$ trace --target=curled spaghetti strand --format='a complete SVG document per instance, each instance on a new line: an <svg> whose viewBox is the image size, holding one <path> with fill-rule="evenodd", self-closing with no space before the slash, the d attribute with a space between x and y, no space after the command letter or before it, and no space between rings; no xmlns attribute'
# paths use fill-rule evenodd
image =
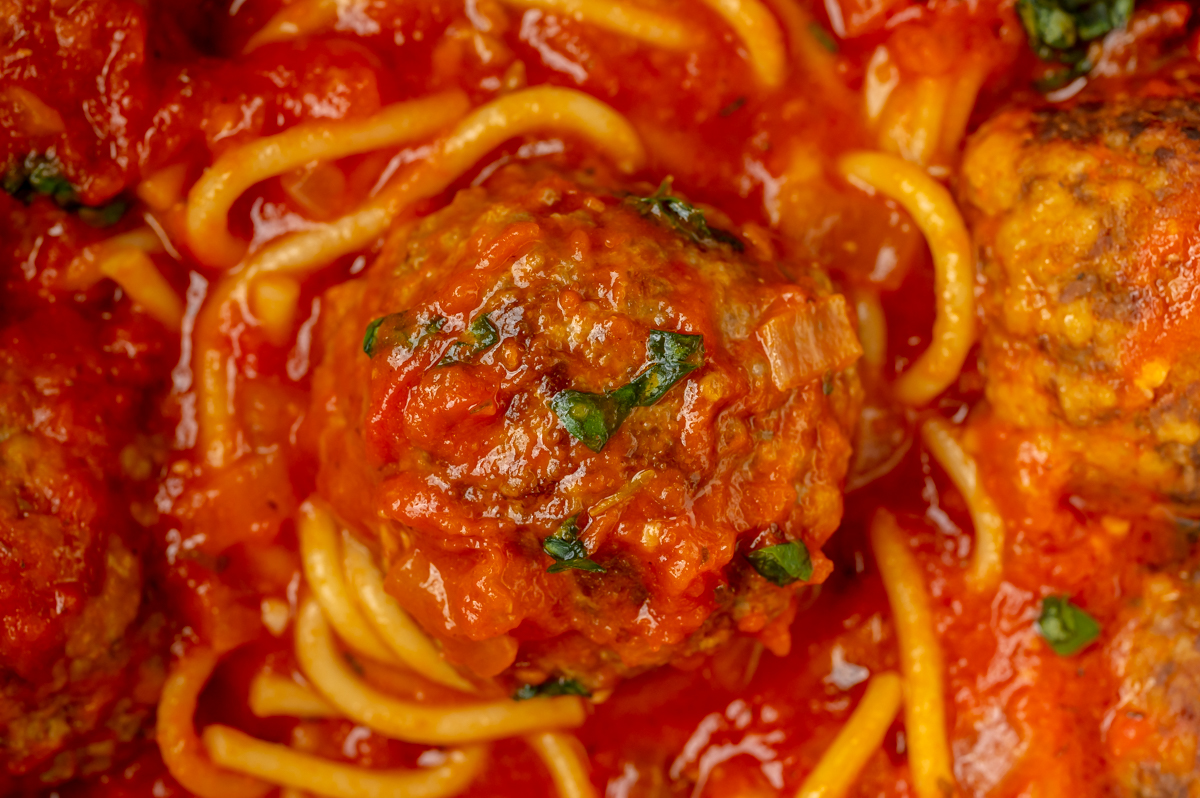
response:
<svg viewBox="0 0 1200 798"><path fill-rule="evenodd" d="M776 88L782 85L786 77L787 61L782 32L778 23L767 7L759 0L701 0L730 25L734 32L743 42L751 66L759 82L766 88Z"/></svg>
<svg viewBox="0 0 1200 798"><path fill-rule="evenodd" d="M222 328L232 326L235 311L250 319L249 289L260 276L276 273L298 275L310 273L343 255L359 251L383 234L402 211L415 201L439 194L486 154L510 138L541 129L573 133L589 141L625 172L634 172L645 162L645 153L635 129L620 113L580 91L544 86L512 93L480 107L459 122L427 160L414 164L358 210L335 221L268 246L248 259L237 272L226 277L207 301L197 321L195 367L198 379L199 441L207 463L218 468L228 465L238 453L238 431L232 408L232 384L227 359L216 343Z"/></svg>
<svg viewBox="0 0 1200 798"><path fill-rule="evenodd" d="M375 770L326 760L293 750L285 746L263 741L227 726L211 725L204 730L202 738L210 757L221 766L262 779L271 783L334 798L388 798L393 795L408 798L447 798L463 791L481 771L486 761L486 747L477 745L446 751L444 763L434 768L413 770Z"/></svg>
<svg viewBox="0 0 1200 798"><path fill-rule="evenodd" d="M296 656L303 672L320 693L348 718L394 738L410 742L440 745L487 741L540 730L576 727L583 722L585 714L583 702L573 695L518 702L504 700L437 706L400 700L374 689L357 677L335 647L331 632L318 604L307 598L301 605L296 622Z"/></svg>
<svg viewBox="0 0 1200 798"><path fill-rule="evenodd" d="M226 152L209 168L189 191L187 205L187 227L188 243L194 256L205 265L224 268L234 265L245 255L247 245L233 237L229 230L227 216L235 200L254 184L285 173L317 160L332 160L428 138L461 118L469 108L467 97L458 90L386 107L368 119L301 124L275 135L259 139Z"/></svg>
<svg viewBox="0 0 1200 798"><path fill-rule="evenodd" d="M875 190L896 201L912 216L928 241L935 267L936 316L930 346L894 384L894 393L899 400L910 405L926 405L956 380L975 337L974 265L970 240L964 222L950 193L920 168L895 156L874 152L859 152L843 156L838 163L839 171L850 181L870 190Z"/></svg>
<svg viewBox="0 0 1200 798"><path fill-rule="evenodd" d="M343 532L343 545L347 578L376 633L403 664L415 672L431 680L466 693L475 692L475 687L447 663L431 640L404 611L396 600L385 591L382 576L368 549L347 532Z"/></svg>
<svg viewBox="0 0 1200 798"><path fill-rule="evenodd" d="M529 735L525 739L546 765L556 789L559 798L596 798L597 794L589 778L585 757L581 753L579 743L572 735L560 732L543 732Z"/></svg>
<svg viewBox="0 0 1200 798"><path fill-rule="evenodd" d="M218 658L216 653L205 647L194 647L173 663L163 688L157 712L157 740L163 761L173 777L190 792L201 798L260 798L272 789L272 785L255 777L223 769L210 761L195 731L193 720L199 695L215 668Z"/></svg>
<svg viewBox="0 0 1200 798"><path fill-rule="evenodd" d="M929 418L921 427L922 440L953 482L966 501L975 530L975 539L971 562L967 575L968 584L975 590L986 590L996 587L1002 575L1003 557L1006 534L1004 521L992 498L981 483L976 462L963 447L949 423L939 418Z"/></svg>
<svg viewBox="0 0 1200 798"><path fill-rule="evenodd" d="M945 717L943 656L934 625L929 596L919 564L908 548L894 516L885 510L879 510L873 519L870 531L872 546L890 604L899 645L905 697L905 725L908 754L914 789L919 798L942 798L953 793L955 782L951 768Z"/></svg>

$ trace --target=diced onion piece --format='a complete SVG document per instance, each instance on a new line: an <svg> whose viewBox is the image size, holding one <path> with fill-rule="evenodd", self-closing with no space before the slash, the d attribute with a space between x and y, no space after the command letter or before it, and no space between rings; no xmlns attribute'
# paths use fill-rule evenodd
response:
<svg viewBox="0 0 1200 798"><path fill-rule="evenodd" d="M321 221L332 219L343 211L344 198L348 181L343 171L333 163L317 161L280 176L280 182L283 189L292 201L310 218Z"/></svg>
<svg viewBox="0 0 1200 798"><path fill-rule="evenodd" d="M152 210L161 212L169 209L177 203L183 200L183 186L187 176L187 163L177 163L159 170L142 180L137 186L136 195Z"/></svg>
<svg viewBox="0 0 1200 798"><path fill-rule="evenodd" d="M836 372L848 368L861 356L863 351L848 316L845 300L841 295L833 295L812 303L790 307L765 322L756 334L766 353L775 384L782 390L796 388L818 378L831 371Z"/></svg>
<svg viewBox="0 0 1200 798"><path fill-rule="evenodd" d="M294 325L300 291L299 281L287 275L267 275L254 284L251 292L253 313L257 317L268 340L279 347L288 342Z"/></svg>

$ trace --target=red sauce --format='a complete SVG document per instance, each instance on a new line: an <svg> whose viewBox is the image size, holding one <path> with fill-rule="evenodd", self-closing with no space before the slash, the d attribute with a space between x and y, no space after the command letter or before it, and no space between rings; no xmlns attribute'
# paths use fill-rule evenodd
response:
<svg viewBox="0 0 1200 798"><path fill-rule="evenodd" d="M136 181L171 163L186 163L188 185L221 151L309 120L366 117L386 104L456 86L480 104L508 79L577 87L609 103L633 122L649 148L648 181L670 174L690 198L719 206L737 224L769 226L773 191L798 152L821 162L819 204L777 244L789 254L832 268L847 285L882 285L889 326L889 375L901 371L926 345L932 317L931 263L917 233L891 203L869 199L832 177L832 156L875 141L858 116L859 87L870 54L883 43L908 77L947 74L971 55L989 70L975 118L1024 93L1038 66L1009 4L846 0L805 6L817 22L847 36L832 59L844 96L813 87L799 68L779 95L763 95L724 26L707 7L688 11L706 39L692 54L655 51L613 34L537 11L503 13L483 0L465 6L493 23L476 25L458 2L398 3L363 17L360 35L336 32L235 55L277 9L277 2L161 4L149 12L132 0L90 0L63 12L46 4L6 11L0 81L0 160L53 150L85 205L131 197ZM1102 644L1072 659L1055 656L1033 630L1041 597L1068 593L1110 629L1164 548L1162 528L1139 520L1119 545L1087 502L1066 495L1067 478L1036 442L984 417L977 425L983 474L1014 535L999 592L974 596L962 582L972 534L964 502L917 444L887 477L847 496L847 518L825 548L836 569L821 588L805 588L786 657L745 638L713 657L694 657L628 681L598 707L578 734L591 758L594 782L614 797L644 795L677 778L713 795L795 790L856 705L869 673L898 666L894 631L863 531L874 507L897 510L925 571L948 669L947 694L958 779L970 795L1099 795L1111 757L1145 750L1147 732L1133 716L1106 717L1119 687ZM171 634L230 653L202 697L198 724L218 720L332 759L376 767L412 766L425 749L388 740L348 723L255 719L244 707L250 677L265 665L285 673L294 667L287 638L275 640L261 626L262 598L295 599L299 568L291 513L316 484L317 467L303 419L309 402L312 325L290 347L273 346L255 329L234 330L248 453L220 474L193 460L195 397L189 361L106 281L79 295L58 290L55 281L81 247L140 224L132 212L108 232L95 231L40 197L28 209L1 195L5 324L20 315L24 330L4 346L31 361L51 350L70 368L92 368L110 386L74 400L62 429L69 440L92 436L91 419L123 406L103 432L121 442L153 433L169 451L154 499L145 494L147 529L135 532L155 604L169 608ZM182 795L144 736L137 754L66 793L101 796ZM538 759L518 740L496 744L491 765L468 795L525 797L554 794ZM278 181L267 181L240 198L230 217L234 234L258 242L306 218ZM909 796L902 723L895 723L861 779L858 795ZM323 209L331 217L355 206L393 152L343 160L345 190ZM153 258L173 286L198 301L218 277L184 254ZM324 290L363 270L363 258L347 258L305 282L300 317L327 312ZM39 95L61 113L63 130L31 129L12 87ZM939 408L948 416L980 399L980 375L970 368ZM411 434L433 437L462 420L436 391L438 405ZM1157 4L1146 41L1187 24L1177 4ZM33 602L13 624L29 628L43 621L46 607ZM883 248L899 254L893 269L876 269ZM160 640L139 650L146 661L165 654ZM488 160L523 158L512 142ZM422 215L446 203L450 192L419 207ZM84 500L105 501L102 487L93 485ZM479 386L467 381L453 392L466 398ZM78 590L95 595L95 584L81 578Z"/></svg>

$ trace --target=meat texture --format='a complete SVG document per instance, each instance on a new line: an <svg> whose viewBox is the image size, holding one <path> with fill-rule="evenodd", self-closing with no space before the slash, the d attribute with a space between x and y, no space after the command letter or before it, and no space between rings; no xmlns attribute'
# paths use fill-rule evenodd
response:
<svg viewBox="0 0 1200 798"><path fill-rule="evenodd" d="M144 736L163 677L164 618L143 607L142 528L130 518L131 486L154 475L153 445L133 431L141 408L140 374L132 374L128 356L64 345L71 341L105 341L104 333L69 310L47 308L0 328L0 793L31 790L107 769Z"/></svg>
<svg viewBox="0 0 1200 798"><path fill-rule="evenodd" d="M982 354L988 399L1001 419L1023 428L1047 431L1074 457L1077 483L1095 492L1179 504L1190 514L1200 507L1200 198L1200 103L1187 97L1142 97L1134 95L1067 108L1011 110L991 119L972 139L965 154L961 188L978 247L982 285Z"/></svg>
<svg viewBox="0 0 1200 798"><path fill-rule="evenodd" d="M640 200L588 173L573 177L541 167L509 167L481 186L462 190L448 207L395 234L366 276L329 293L323 359L315 375L312 420L321 430L319 490L340 515L374 539L389 567L388 588L455 660L486 676L506 671L516 683L568 677L596 689L637 671L711 649L738 631L785 651L796 586L822 581L832 568L820 548L842 518L842 486L860 391L853 367L860 351L843 302L819 273L788 284L763 247L744 246L663 188L639 187ZM747 553L782 544L773 551L811 556L812 570L751 567Z"/></svg>

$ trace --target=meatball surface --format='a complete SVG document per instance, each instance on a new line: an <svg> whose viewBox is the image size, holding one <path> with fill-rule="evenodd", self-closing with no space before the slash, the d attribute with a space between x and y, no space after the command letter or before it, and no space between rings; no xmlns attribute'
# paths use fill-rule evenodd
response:
<svg viewBox="0 0 1200 798"><path fill-rule="evenodd" d="M1002 419L1022 427L1054 430L1077 456L1080 482L1148 491L1154 500L1196 506L1200 498L1200 313L1195 312L1200 290L1200 194L1200 102L1183 98L1129 97L1064 109L1007 111L989 121L970 141L963 164L962 190L973 224L984 284L982 350L989 399Z"/></svg>
<svg viewBox="0 0 1200 798"><path fill-rule="evenodd" d="M1200 591L1194 558L1190 567L1165 570L1145 576L1140 595L1122 612L1117 632L1106 650L1118 685L1119 700L1112 711L1106 738L1111 758L1110 769L1119 794L1131 796L1200 796L1200 648Z"/></svg>
<svg viewBox="0 0 1200 798"><path fill-rule="evenodd" d="M62 341L104 340L104 333L69 310L43 309L0 330L0 792L31 790L109 768L149 725L162 677L163 619L143 607L142 551L146 532L129 515L130 485L153 475L147 444L134 438L135 419L142 410L140 378L127 356L63 346Z"/></svg>
<svg viewBox="0 0 1200 798"><path fill-rule="evenodd" d="M456 661L487 677L507 670L514 682L539 683L551 677L575 679L594 689L643 669L711 649L739 630L784 651L796 585L823 581L832 567L819 548L842 518L841 491L860 391L853 367L860 351L843 302L816 273L800 284L787 283L769 258L741 253L742 244L699 219L694 208L648 186L640 200L589 177L569 177L538 167L508 167L482 186L462 190L448 207L395 234L366 276L329 292L323 359L314 376L313 415L321 432L319 490L344 519L372 534L388 566L388 588Z"/></svg>

